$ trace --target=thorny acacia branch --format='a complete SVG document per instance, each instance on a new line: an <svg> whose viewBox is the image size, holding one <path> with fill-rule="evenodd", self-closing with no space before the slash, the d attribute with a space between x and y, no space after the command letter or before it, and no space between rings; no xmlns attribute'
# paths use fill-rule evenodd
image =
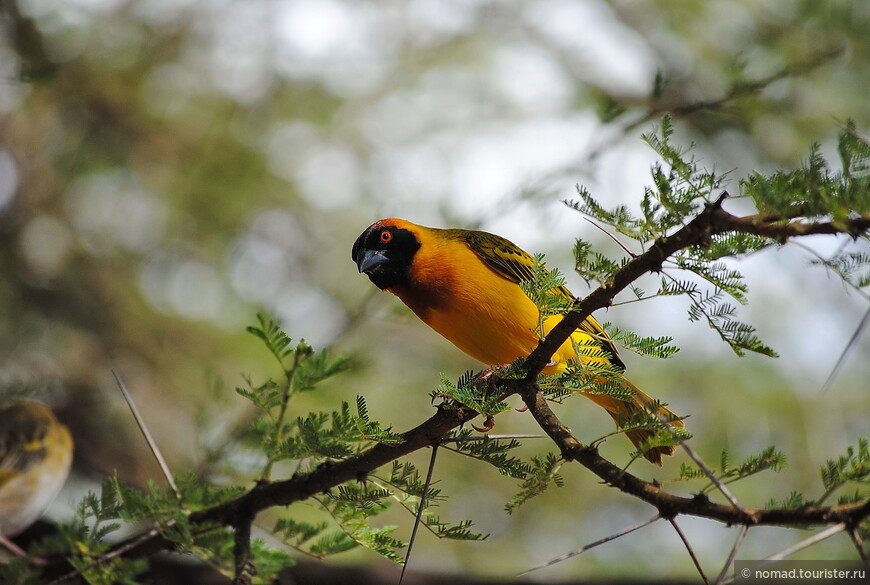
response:
<svg viewBox="0 0 870 585"><path fill-rule="evenodd" d="M703 494L687 497L672 494L653 483L645 481L615 465L600 456L595 448L581 443L557 417L550 408L546 400L535 388L518 389L518 391L538 424L547 433L560 449L564 459L575 461L587 468L609 485L638 498L654 506L664 518L671 518L681 515L691 515L720 521L727 524L764 525L793 525L824 524L843 522L853 525L870 516L870 501L852 503L835 506L803 506L799 508L783 509L744 508L740 510L732 506L712 502Z"/></svg>
<svg viewBox="0 0 870 585"><path fill-rule="evenodd" d="M839 222L824 221L820 222L784 221L779 218L762 217L757 215L740 217L729 213L722 208L722 203L728 195L724 193L718 200L708 203L694 219L672 235L660 238L644 253L635 257L624 267L615 273L610 283L606 283L575 304L574 309L557 325L550 332L529 357L526 362L527 374L525 382L533 382L549 361L551 356L566 341L582 322L596 310L610 306L617 295L641 276L649 272L659 272L665 260L680 250L696 245L705 246L712 236L729 232L743 233L767 237L782 243L793 237L821 234L838 234L843 233L856 236L870 231L870 216L862 216Z"/></svg>
<svg viewBox="0 0 870 585"><path fill-rule="evenodd" d="M566 460L575 461L590 470L607 484L653 505L664 519L672 519L680 515L691 515L744 526L759 525L799 526L816 525L839 525L854 527L870 516L870 500L831 506L808 505L789 509L738 508L713 502L702 494L689 497L675 495L622 469L600 456L595 448L581 443L556 416L536 386L536 379L555 352L582 322L596 310L609 306L617 294L645 273L660 271L664 261L678 251L693 246L705 246L713 235L736 232L760 235L781 242L804 235L845 233L856 237L870 232L870 216L860 216L837 222L788 220L758 216L739 217L726 212L721 205L728 194L723 194L718 200L711 202L690 222L669 236L660 238L645 252L614 273L612 280L576 302L574 307L537 347L526 361L527 375L524 379L500 381L507 395L516 393L522 398L538 424L558 447ZM403 440L395 444L377 444L359 454L340 461L323 463L311 472L298 474L284 481L262 482L238 498L191 514L191 524L214 523L237 526L239 518L252 517L269 507L289 505L349 481L361 480L382 465L420 449L438 444L445 434L478 414L472 411L439 409L430 419L402 435ZM126 542L116 546L126 556L142 556L172 547L172 543L157 535L131 548Z"/></svg>

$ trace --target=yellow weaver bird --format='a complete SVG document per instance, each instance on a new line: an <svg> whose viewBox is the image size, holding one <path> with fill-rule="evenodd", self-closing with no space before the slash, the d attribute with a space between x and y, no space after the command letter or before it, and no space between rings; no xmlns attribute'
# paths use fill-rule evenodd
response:
<svg viewBox="0 0 870 585"><path fill-rule="evenodd" d="M8 539L22 531L42 516L62 487L69 473L73 451L73 442L69 430L57 420L51 410L41 403L29 400L23 400L0 407L0 543L16 554L24 556L24 552Z"/></svg>
<svg viewBox="0 0 870 585"><path fill-rule="evenodd" d="M539 322L539 310L523 291L518 282L532 278L534 259L510 241L487 232L458 229L440 229L424 227L401 219L391 218L375 222L358 237L352 248L352 259L377 287L395 294L423 321L468 355L488 365L506 364L532 353L539 341L535 331ZM562 373L573 363L609 362L624 370L615 346L597 321L590 316L555 353L544 374ZM642 410L651 411L655 401L626 381L634 395L625 399L590 392L583 394L607 410L619 426L626 423ZM675 448L660 446L645 451L644 457L660 466L662 455L672 455ZM650 430L634 429L625 433L635 446L640 446L654 434ZM598 345L610 356L578 356L573 344L580 346ZM549 332L563 317L556 315L544 319L544 332ZM667 418L676 416L661 405L657 410ZM560 288L559 293L574 298L567 289ZM681 421L673 421L672 426L682 426Z"/></svg>

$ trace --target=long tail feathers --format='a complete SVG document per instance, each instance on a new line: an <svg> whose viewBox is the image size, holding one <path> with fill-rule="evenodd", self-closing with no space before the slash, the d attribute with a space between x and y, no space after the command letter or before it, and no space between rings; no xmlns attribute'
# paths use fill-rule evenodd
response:
<svg viewBox="0 0 870 585"><path fill-rule="evenodd" d="M657 406L653 399L630 383L625 381L626 385L635 392L630 401L602 394L584 393L585 396L608 411L618 426L623 426L636 418L640 411L653 413ZM657 433L653 430L639 428L626 431L625 434L636 448L640 448ZM657 465L662 466L662 455L673 455L675 448L671 446L657 446L646 450L643 454L646 459ZM657 411L675 427L684 427L683 422L677 419L677 415L663 406L658 406Z"/></svg>

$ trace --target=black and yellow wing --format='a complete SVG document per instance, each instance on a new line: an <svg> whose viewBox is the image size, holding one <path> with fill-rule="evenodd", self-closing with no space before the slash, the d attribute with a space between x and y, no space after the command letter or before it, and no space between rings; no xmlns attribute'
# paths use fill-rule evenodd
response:
<svg viewBox="0 0 870 585"><path fill-rule="evenodd" d="M22 401L0 408L0 487L10 478L38 464L45 458L47 446L45 441L51 425L51 420L42 413L43 406L27 401Z"/></svg>
<svg viewBox="0 0 870 585"><path fill-rule="evenodd" d="M505 238L487 232L455 229L446 231L452 232L452 236L462 239L475 254L488 266L501 276L516 283L533 279L535 259L530 255ZM624 364L618 356L617 349L602 327L593 317L589 317L578 327L601 343L603 349L610 354L612 364L624 369ZM567 288L561 286L557 292L571 299L575 298Z"/></svg>

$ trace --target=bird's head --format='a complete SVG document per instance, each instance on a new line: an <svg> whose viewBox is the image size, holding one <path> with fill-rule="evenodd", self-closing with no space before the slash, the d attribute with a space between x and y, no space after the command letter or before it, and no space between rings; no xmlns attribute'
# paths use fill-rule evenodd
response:
<svg viewBox="0 0 870 585"><path fill-rule="evenodd" d="M360 272L367 274L371 281L382 290L407 282L408 273L415 254L420 247L420 241L414 229L415 225L403 220L391 218L378 221L371 225L357 238L352 249L352 258L357 265Z"/></svg>

